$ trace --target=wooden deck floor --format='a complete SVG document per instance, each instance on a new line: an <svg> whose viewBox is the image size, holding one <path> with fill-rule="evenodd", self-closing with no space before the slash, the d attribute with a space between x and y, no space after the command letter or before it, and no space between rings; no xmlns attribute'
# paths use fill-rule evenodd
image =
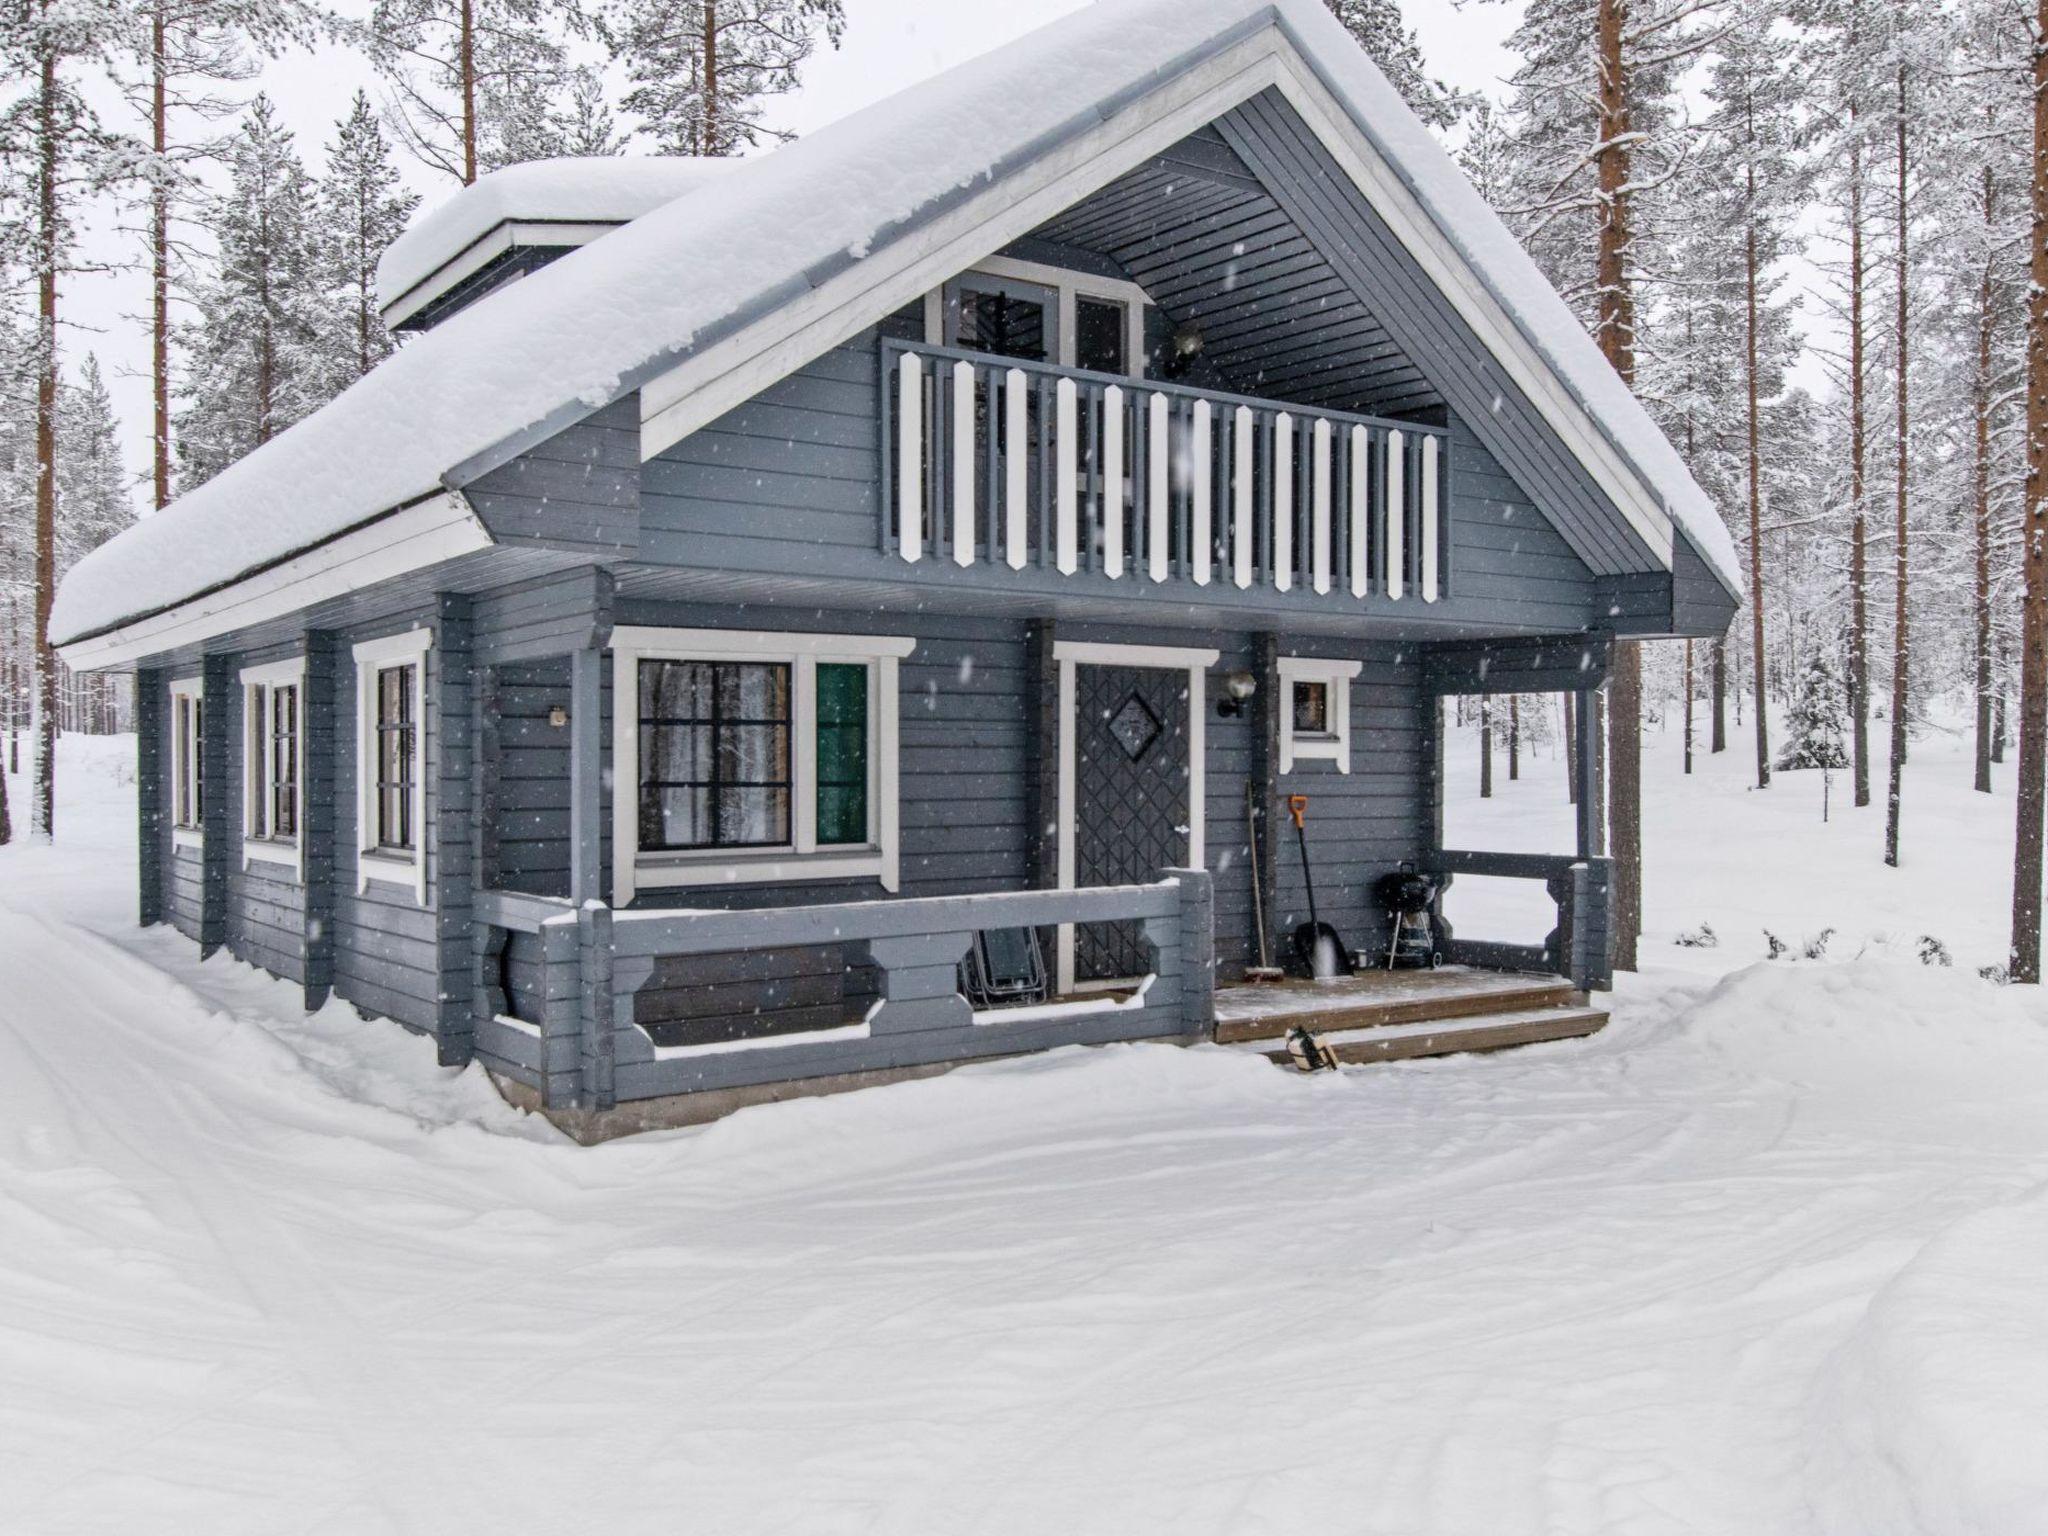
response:
<svg viewBox="0 0 2048 1536"><path fill-rule="evenodd" d="M1298 1024L1318 1033L1393 1030L1416 1045L1397 1054L1423 1054L1422 1042L1441 1038L1443 1050L1480 1049L1517 1040L1502 1037L1503 1026L1532 1039L1553 1038L1559 1033L1590 1033L1605 1023L1606 1013L1586 1008L1567 980L1554 975L1498 972L1454 967L1437 970L1367 971L1322 982L1294 979L1221 988L1215 997L1216 1039L1225 1044L1276 1041ZM1391 1033L1376 1050L1358 1052L1359 1059L1381 1059L1394 1052ZM1441 1023L1452 1026L1434 1033L1429 1026ZM1470 1044L1457 1043L1464 1033L1473 1036Z"/></svg>

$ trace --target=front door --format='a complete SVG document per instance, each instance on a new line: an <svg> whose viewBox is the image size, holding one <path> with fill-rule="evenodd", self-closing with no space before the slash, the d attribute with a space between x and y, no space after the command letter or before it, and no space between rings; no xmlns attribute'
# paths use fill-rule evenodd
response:
<svg viewBox="0 0 2048 1536"><path fill-rule="evenodd" d="M1129 885L1155 882L1166 868L1185 865L1192 852L1191 672L1185 667L1078 664L1074 682L1074 884L1078 887ZM1077 984L1140 977L1150 969L1139 923L1088 924L1072 930L1072 981Z"/></svg>

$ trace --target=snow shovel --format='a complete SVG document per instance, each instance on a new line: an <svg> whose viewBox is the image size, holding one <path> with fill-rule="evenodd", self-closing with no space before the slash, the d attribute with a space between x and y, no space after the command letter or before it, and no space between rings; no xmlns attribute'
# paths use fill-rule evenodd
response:
<svg viewBox="0 0 2048 1536"><path fill-rule="evenodd" d="M1350 974L1353 968L1352 958L1333 927L1319 920L1305 835L1305 817L1309 797L1304 795L1290 795L1287 803L1296 831L1309 909L1309 920L1297 926L1291 937L1297 958L1313 978L1320 980Z"/></svg>

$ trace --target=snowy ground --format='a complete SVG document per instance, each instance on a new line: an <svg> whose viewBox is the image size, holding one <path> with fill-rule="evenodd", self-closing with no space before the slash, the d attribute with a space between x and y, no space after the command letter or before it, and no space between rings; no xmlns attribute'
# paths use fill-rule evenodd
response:
<svg viewBox="0 0 2048 1536"><path fill-rule="evenodd" d="M1660 744L1650 761L1650 971L1623 985L1615 1025L1594 1040L1303 1079L1220 1049L1131 1048L1061 1054L858 1095L750 1111L708 1129L580 1151L514 1117L475 1075L436 1071L420 1044L338 1006L305 1020L288 990L168 934L134 931L125 792L106 753L73 753L60 847L0 853L0 1532L703 1532L1076 1533L1839 1533L1843 1536L2048 1532L2040 1427L2048 1418L2048 1005L1970 974L1999 953L2009 799L1973 797L1954 745L1926 743L1908 779L1907 871L1883 872L1868 812L1822 827L1807 776L1747 795L1734 752L1680 795ZM1833 924L1840 963L1760 965L1764 924L1801 938ZM1557 816L1531 781L1472 813L1525 830ZM1909 958L1922 931L1955 950L1948 971ZM1668 937L1706 920L1723 945L1680 951Z"/></svg>

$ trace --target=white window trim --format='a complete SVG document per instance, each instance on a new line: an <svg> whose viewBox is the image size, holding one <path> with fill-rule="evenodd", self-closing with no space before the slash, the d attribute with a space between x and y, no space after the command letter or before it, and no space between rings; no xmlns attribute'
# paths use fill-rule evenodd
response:
<svg viewBox="0 0 2048 1536"><path fill-rule="evenodd" d="M242 864L245 871L253 861L290 867L301 881L304 873L303 852L305 758L304 751L304 656L242 670L239 679L243 691L242 740ZM289 839L254 835L255 755L252 742L250 710L252 697L258 688L269 689L285 685L295 689L292 728L297 769L294 785L294 835ZM269 751L269 736L266 728L263 751ZM268 792L268 773L264 781Z"/></svg>
<svg viewBox="0 0 2048 1536"><path fill-rule="evenodd" d="M1289 774L1300 760L1332 760L1340 773L1350 773L1350 684L1362 672L1362 661L1299 657L1278 658L1278 699L1274 702L1280 721L1279 772ZM1294 728L1293 685L1297 682L1322 682L1328 689L1331 731L1325 736L1297 736Z"/></svg>
<svg viewBox="0 0 2048 1536"><path fill-rule="evenodd" d="M1145 377L1145 308L1152 303L1142 286L1124 279L1107 278L1037 262L992 255L978 261L949 281L956 281L979 274L1037 285L1054 291L1056 298L1056 365L1065 368L1077 368L1076 313L1077 299L1086 298L1120 304L1125 310L1126 375L1134 379ZM944 287L930 290L925 301L926 343L937 346L944 343Z"/></svg>
<svg viewBox="0 0 2048 1536"><path fill-rule="evenodd" d="M184 775L181 771L179 699L188 699L203 708L204 696L203 679L196 676L172 681L168 687L169 771L171 790L171 840L173 848L204 849L203 808L200 826L189 827L179 824L179 813L185 797ZM204 729L190 745L189 761L198 766L204 747Z"/></svg>
<svg viewBox="0 0 2048 1536"><path fill-rule="evenodd" d="M419 906L428 905L426 789L428 720L425 709L427 660L433 638L431 630L423 627L353 646L356 675L356 796L357 894L364 893L371 881L412 887ZM413 716L415 727L412 817L416 844L408 855L379 850L374 843L375 719L375 674L379 669L409 664L414 666Z"/></svg>
<svg viewBox="0 0 2048 1536"><path fill-rule="evenodd" d="M639 891L766 882L871 877L892 893L900 885L899 733L898 662L916 649L912 637L621 626L613 631L613 903L625 907ZM789 664L792 669L792 843L768 850L644 851L638 846L638 664L643 660L739 660ZM864 847L820 849L816 842L815 668L820 663L866 663L871 667L870 751L872 841Z"/></svg>

